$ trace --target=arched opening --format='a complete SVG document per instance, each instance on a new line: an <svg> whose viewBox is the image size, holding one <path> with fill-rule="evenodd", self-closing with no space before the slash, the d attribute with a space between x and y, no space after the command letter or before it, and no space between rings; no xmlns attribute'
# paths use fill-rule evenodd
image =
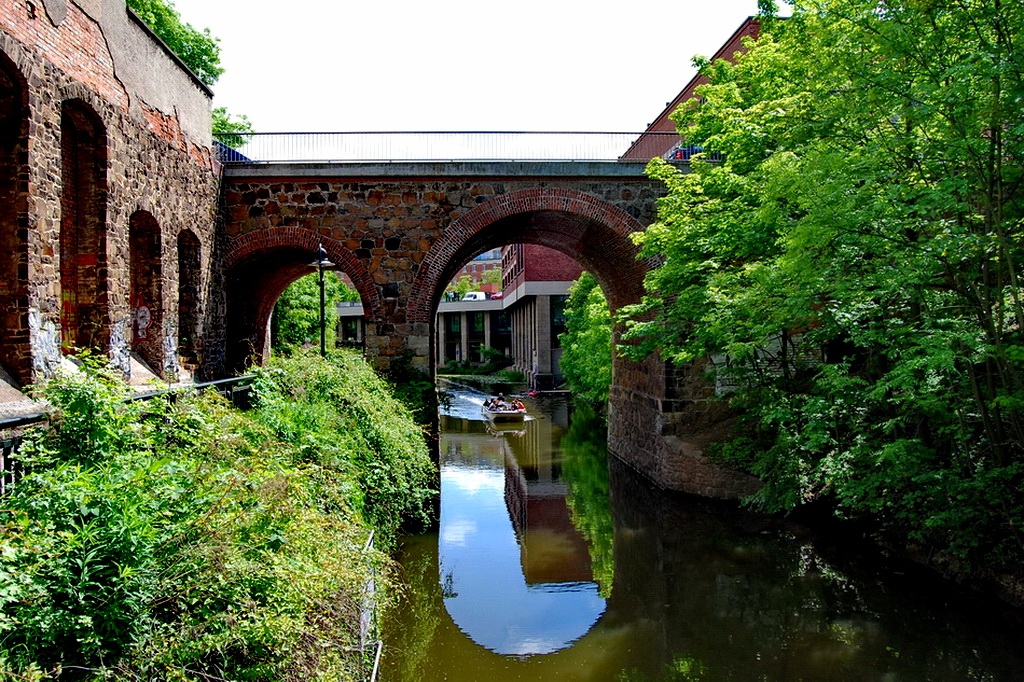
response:
<svg viewBox="0 0 1024 682"><path fill-rule="evenodd" d="M106 203L106 149L105 130L98 116L84 102L73 100L64 102L61 121L61 143L62 177L60 244L61 326L61 345L65 353L77 348L105 349L109 342L109 311L107 274Z"/></svg>
<svg viewBox="0 0 1024 682"><path fill-rule="evenodd" d="M628 236L642 227L632 216L596 197L575 190L552 188L527 190L502 195L475 208L449 225L442 237L435 241L416 274L407 308L409 320L432 342L435 337L434 318L446 284L473 255L508 244L536 245L553 249L572 258L598 281L613 315L622 307L642 299L644 277L657 262L637 259L638 249ZM610 450L660 484L685 488L696 475L687 468L692 462L683 457L687 451L700 452L700 446L685 440L689 434L703 429L701 396L692 389L700 384L698 369L674 369L654 355L637 362L616 353L612 359L612 381L609 392L608 442ZM613 343L621 339L621 325L613 326ZM429 368L433 373L436 348L430 348Z"/></svg>
<svg viewBox="0 0 1024 682"><path fill-rule="evenodd" d="M178 337L177 342L180 366L186 372L193 373L198 369L200 345L199 341L200 325L201 279L201 245L197 236L191 230L185 229L180 232L177 239L178 291L177 301L178 311Z"/></svg>
<svg viewBox="0 0 1024 682"><path fill-rule="evenodd" d="M477 255L460 269L458 273L447 285L437 311L435 338L436 364L440 373L459 373L470 368L474 373L501 369L511 365L511 327L502 300L501 270L502 260L502 248L495 248Z"/></svg>
<svg viewBox="0 0 1024 682"><path fill-rule="evenodd" d="M524 210L510 201L508 214L495 216L496 210L486 211L482 220L475 224L471 215L465 219L468 229L449 229L450 237L435 244L425 262L436 253L439 258L425 269L427 276L417 278L409 308L412 312L423 306L435 311L443 300L443 291L449 280L477 254L495 248L504 247L503 282L504 308L512 317L513 352L517 369L540 378L541 383L553 381L557 372L558 349L551 346L558 333L565 293L564 286L556 291L552 284L560 278L573 279L579 276L579 269L573 269L573 277L549 275L551 271L568 271L566 264L574 263L594 275L605 294L612 313L624 305L641 300L643 277L651 264L637 260L637 249L628 237L629 232L640 228L628 216L611 213L599 218L588 214L585 208ZM664 394L664 370L653 372L621 357L615 357L613 377L622 386L648 394ZM530 270L530 256L541 266ZM447 351L435 346L435 354L441 356ZM440 332L432 327L432 337L442 336ZM421 320L434 325L434 319Z"/></svg>
<svg viewBox="0 0 1024 682"><path fill-rule="evenodd" d="M132 324L132 350L153 372L161 377L165 375L163 307L162 290L162 256L160 228L153 216L146 211L138 211L132 215L129 222L130 304Z"/></svg>
<svg viewBox="0 0 1024 682"><path fill-rule="evenodd" d="M241 371L248 365L263 362L270 352L272 314L275 304L288 286L302 277L317 272L313 264L321 243L333 265L329 269L345 273L359 294L366 319L371 324L380 318L379 294L365 269L351 253L335 241L310 230L299 228L276 228L262 233L251 233L231 244L225 259L227 267L227 361L229 370Z"/></svg>
<svg viewBox="0 0 1024 682"><path fill-rule="evenodd" d="M5 255L0 260L0 319L4 332L0 337L0 371L6 371L15 382L24 385L32 381L32 365L28 316L28 254L27 247L29 226L28 205L28 155L27 134L28 122L27 89L23 78L4 55L0 55L0 251Z"/></svg>

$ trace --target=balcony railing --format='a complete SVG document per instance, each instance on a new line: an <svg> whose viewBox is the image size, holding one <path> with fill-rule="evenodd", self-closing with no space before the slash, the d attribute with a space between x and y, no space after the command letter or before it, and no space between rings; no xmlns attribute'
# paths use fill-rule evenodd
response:
<svg viewBox="0 0 1024 682"><path fill-rule="evenodd" d="M334 163L434 161L442 162L469 161L620 161L644 162L653 156L664 156L679 145L679 136L673 132L658 133L600 132L355 132L305 133L278 133L224 134L215 136L220 160L227 164L282 162L330 162ZM652 152L645 158L637 158L634 153L623 159L628 150L634 150L642 138L644 151Z"/></svg>

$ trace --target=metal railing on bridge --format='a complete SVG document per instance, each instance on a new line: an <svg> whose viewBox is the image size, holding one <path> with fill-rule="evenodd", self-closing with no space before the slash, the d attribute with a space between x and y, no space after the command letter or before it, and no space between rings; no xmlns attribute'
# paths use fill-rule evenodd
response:
<svg viewBox="0 0 1024 682"><path fill-rule="evenodd" d="M473 161L621 161L645 162L652 156L683 160L676 152L680 147L680 138L676 132L520 132L498 131L466 132L314 132L223 134L214 135L220 161L227 164L283 162L332 162L336 163L436 161L440 162ZM644 150L652 151L648 157L626 156L642 138Z"/></svg>

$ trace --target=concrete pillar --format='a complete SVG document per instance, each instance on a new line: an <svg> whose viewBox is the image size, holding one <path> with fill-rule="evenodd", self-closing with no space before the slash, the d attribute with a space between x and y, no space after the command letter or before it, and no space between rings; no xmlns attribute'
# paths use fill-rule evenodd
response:
<svg viewBox="0 0 1024 682"><path fill-rule="evenodd" d="M445 334L444 315L439 313L435 315L436 326L435 333L436 337L435 360L435 365L439 366L443 365L443 351L445 339Z"/></svg>
<svg viewBox="0 0 1024 682"><path fill-rule="evenodd" d="M490 349L491 345L492 314L495 314L491 311L486 311L483 313L484 317L484 347Z"/></svg>
<svg viewBox="0 0 1024 682"><path fill-rule="evenodd" d="M460 312L460 334L461 332L460 345L461 359L464 361L468 360L469 354L469 348L468 337L469 333L467 316L465 312Z"/></svg>

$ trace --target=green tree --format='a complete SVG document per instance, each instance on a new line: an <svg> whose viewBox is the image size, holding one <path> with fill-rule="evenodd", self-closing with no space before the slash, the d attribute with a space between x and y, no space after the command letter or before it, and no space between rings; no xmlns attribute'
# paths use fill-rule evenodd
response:
<svg viewBox="0 0 1024 682"><path fill-rule="evenodd" d="M254 130L250 120L244 115L232 116L225 107L215 107L212 111L212 131L217 140L230 147L236 148L247 142Z"/></svg>
<svg viewBox="0 0 1024 682"><path fill-rule="evenodd" d="M127 4L193 72L205 85L213 85L224 71L220 64L220 50L219 39L211 35L209 28L199 31L183 21L170 0L127 0ZM224 107L216 107L212 113L212 131L219 141L231 147L237 147L249 140L246 135L254 132L251 122L245 115L232 116Z"/></svg>
<svg viewBox="0 0 1024 682"><path fill-rule="evenodd" d="M213 85L223 72L220 62L220 50L219 39L211 35L209 29L198 30L183 21L170 0L127 0L127 4L197 76L204 84Z"/></svg>
<svg viewBox="0 0 1024 682"><path fill-rule="evenodd" d="M455 279L451 280L445 290L445 293L452 295L459 301L466 293L475 289L476 284L469 275L464 275Z"/></svg>
<svg viewBox="0 0 1024 682"><path fill-rule="evenodd" d="M650 275L644 303L633 308L628 337L640 342L633 352L659 350L678 362L710 355L728 359L718 367L739 385L732 402L750 418L747 442L724 451L767 481L756 502L778 510L816 499L830 499L844 515L870 514L887 528L968 558L1011 563L1020 559L1024 436L1024 317L1020 283L1024 117L1024 5L996 0L886 0L798 0L788 21L765 19L761 37L735 65L699 63L711 82L674 114L680 130L692 142L724 154L721 163L695 161L688 175L655 160L648 171L669 186L656 223L639 238L645 255L664 255L664 266Z"/></svg>
<svg viewBox="0 0 1024 682"><path fill-rule="evenodd" d="M318 345L320 336L320 305L319 274L310 274L292 283L282 294L275 305L272 321L272 347L278 351L305 345ZM334 272L326 272L325 277L325 301L326 341L328 348L333 348L336 342L338 317L337 306L347 288Z"/></svg>
<svg viewBox="0 0 1024 682"><path fill-rule="evenodd" d="M607 402L612 373L612 324L609 306L599 285L593 276L585 272L572 286L565 306L566 332L560 335L563 352L560 365L568 384L576 395L592 403L603 405Z"/></svg>
<svg viewBox="0 0 1024 682"><path fill-rule="evenodd" d="M502 273L500 267L496 267L484 271L480 276L479 281L483 284L492 284L501 285Z"/></svg>

